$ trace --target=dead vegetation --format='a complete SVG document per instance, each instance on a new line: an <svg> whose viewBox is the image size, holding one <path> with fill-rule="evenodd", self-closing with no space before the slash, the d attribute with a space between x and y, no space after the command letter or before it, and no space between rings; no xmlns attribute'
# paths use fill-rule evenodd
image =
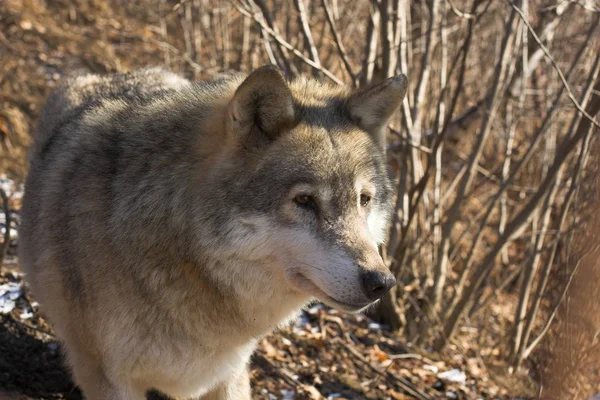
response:
<svg viewBox="0 0 600 400"><path fill-rule="evenodd" d="M20 183L26 173L26 151L37 113L47 94L64 73L80 69L96 72L122 71L145 65L163 65L194 79L209 78L230 69L248 71L267 63L276 64L291 77L308 73L326 80L360 86L402 72L409 76L411 87L401 113L390 128L388 154L397 189L396 212L383 255L402 284L372 317L391 328L366 335L377 337L360 345L357 351L378 370L368 367L342 344L356 346L362 322L349 316L341 330L329 321L307 340L287 330L263 343L253 375L258 388L293 390L297 393L324 389L319 381L348 373L361 389L354 395L375 398L413 396L382 370L408 378L427 395L436 398L414 379L435 388L432 376L422 370L424 359L455 366L479 382L463 397L532 394L530 382L543 383L538 390L547 399L549 390L579 399L600 391L600 366L591 354L598 346L598 305L592 301L598 280L593 255L577 244L590 223L597 197L582 194L598 160L594 147L600 104L600 5L593 1L522 0L518 1L466 0L391 1L315 0L195 0L77 1L7 0L0 3L0 167L0 173ZM386 367L391 351L378 358L374 345L384 339L420 350L420 366L400 357ZM354 372L331 370L318 374L315 355ZM327 329L335 329L337 340L323 344ZM573 312L572 302L580 304L585 316ZM573 331L587 332L577 342ZM295 347L301 348L298 360L292 356ZM551 362L559 358L570 362L564 365ZM589 321L580 329L576 321ZM595 236L584 239L593 244Z"/></svg>

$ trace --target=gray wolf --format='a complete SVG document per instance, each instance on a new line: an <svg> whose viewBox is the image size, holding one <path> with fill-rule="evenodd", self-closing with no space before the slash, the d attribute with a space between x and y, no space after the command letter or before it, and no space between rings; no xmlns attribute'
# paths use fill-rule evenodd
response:
<svg viewBox="0 0 600 400"><path fill-rule="evenodd" d="M383 149L386 125L406 94L407 79L400 75L360 92L303 78L289 81L275 67L263 67L248 75L234 73L212 81L190 82L158 67L111 76L81 75L68 78L50 95L35 133L22 211L20 254L27 280L62 342L76 381L89 400L139 400L151 387L175 398L250 399L250 388L246 367L258 339L292 319L303 306L316 299L345 311L360 311L382 297L396 282L378 254L392 209L392 188L387 175Z"/></svg>

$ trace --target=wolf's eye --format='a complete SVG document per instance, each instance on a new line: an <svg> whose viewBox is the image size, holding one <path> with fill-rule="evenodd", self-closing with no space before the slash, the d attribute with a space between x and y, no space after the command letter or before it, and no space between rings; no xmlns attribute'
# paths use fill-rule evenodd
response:
<svg viewBox="0 0 600 400"><path fill-rule="evenodd" d="M309 195L305 194L299 194L294 198L294 202L299 206L305 208L315 209L316 205L313 197Z"/></svg>
<svg viewBox="0 0 600 400"><path fill-rule="evenodd" d="M360 195L360 204L363 208L364 207L368 206L371 200L371 198L368 194L364 194L364 193Z"/></svg>

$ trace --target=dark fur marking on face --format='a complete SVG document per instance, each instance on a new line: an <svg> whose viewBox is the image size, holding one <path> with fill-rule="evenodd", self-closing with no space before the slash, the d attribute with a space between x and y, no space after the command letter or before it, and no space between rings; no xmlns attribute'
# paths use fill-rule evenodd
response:
<svg viewBox="0 0 600 400"><path fill-rule="evenodd" d="M348 129L353 126L357 126L351 119L346 107L346 100L342 98L329 98L323 106L319 106L298 104L296 106L299 111L299 118L304 123L308 125L323 128L328 131Z"/></svg>

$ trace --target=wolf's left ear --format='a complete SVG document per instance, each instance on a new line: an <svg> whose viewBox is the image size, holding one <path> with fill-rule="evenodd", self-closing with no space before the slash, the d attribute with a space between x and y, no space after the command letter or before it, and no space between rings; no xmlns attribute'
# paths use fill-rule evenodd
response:
<svg viewBox="0 0 600 400"><path fill-rule="evenodd" d="M385 149L386 128L395 111L399 108L406 94L408 85L408 81L405 75L402 74L389 78L378 84L358 92L351 97L348 104L348 110L353 121L364 130L371 134L376 142L381 148Z"/></svg>
<svg viewBox="0 0 600 400"><path fill-rule="evenodd" d="M228 114L230 129L234 135L238 137L245 147L257 147L268 143L274 140L284 131L291 128L295 120L295 109L291 91L285 78L280 70L273 66L265 66L258 69L248 76L237 89L229 105Z"/></svg>

